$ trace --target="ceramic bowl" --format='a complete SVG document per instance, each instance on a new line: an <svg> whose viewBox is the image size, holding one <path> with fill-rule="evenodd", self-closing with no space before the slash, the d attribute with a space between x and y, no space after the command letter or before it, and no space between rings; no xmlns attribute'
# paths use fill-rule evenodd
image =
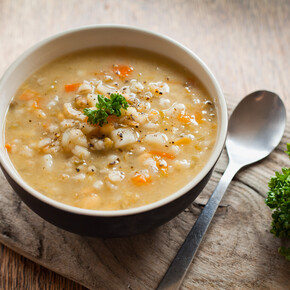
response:
<svg viewBox="0 0 290 290"><path fill-rule="evenodd" d="M0 165L7 179L15 191L30 208L40 216L49 222L68 231L83 235L105 237L116 237L132 235L147 231L163 224L175 217L187 207L199 194L207 183L212 173L214 166L223 150L227 129L227 110L224 96L217 81L209 69L199 57L182 45L169 37L134 27L114 25L96 25L98 26L81 27L57 34L38 43L21 55L7 70L0 81ZM87 210L66 205L49 198L31 187L21 179L10 160L4 146L5 142L4 137L5 118L10 102L20 85L34 72L47 63L63 55L80 50L103 46L122 46L146 49L172 59L185 67L199 78L215 101L218 115L218 130L216 144L204 168L185 186L173 194L157 202L141 207L123 210L109 211Z"/></svg>

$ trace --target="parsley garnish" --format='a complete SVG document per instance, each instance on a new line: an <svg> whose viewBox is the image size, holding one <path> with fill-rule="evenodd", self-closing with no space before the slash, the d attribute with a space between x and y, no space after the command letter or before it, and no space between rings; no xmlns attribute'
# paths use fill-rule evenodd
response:
<svg viewBox="0 0 290 290"><path fill-rule="evenodd" d="M287 143L287 150L285 151L288 155L290 159L290 143Z"/></svg>
<svg viewBox="0 0 290 290"><path fill-rule="evenodd" d="M281 246L278 250L278 251L283 257L284 255L286 259L290 261L290 247L287 248L283 246Z"/></svg>
<svg viewBox="0 0 290 290"><path fill-rule="evenodd" d="M268 206L274 211L272 215L273 220L272 225L271 233L278 237L286 237L290 238L290 168L282 168L282 173L276 172L274 177L272 177L269 183L269 187L270 191L268 192L268 196L265 201Z"/></svg>
<svg viewBox="0 0 290 290"><path fill-rule="evenodd" d="M108 123L107 119L109 115L115 115L118 117L122 116L121 115L121 109L127 110L128 106L129 106L126 100L122 95L117 93L110 94L110 98L105 97L102 95L98 95L98 102L96 105L97 110L95 110L87 108L84 109L84 113L88 118L88 122L92 124L100 125L102 127L103 125Z"/></svg>
<svg viewBox="0 0 290 290"><path fill-rule="evenodd" d="M273 210L272 217L272 229L269 231L276 236L282 238L290 238L290 168L282 168L282 173L276 172L274 177L272 177L268 185L269 187L268 197L266 198L265 203ZM290 247L279 247L279 253L284 256L290 261ZM288 143L286 153L290 156L290 143Z"/></svg>

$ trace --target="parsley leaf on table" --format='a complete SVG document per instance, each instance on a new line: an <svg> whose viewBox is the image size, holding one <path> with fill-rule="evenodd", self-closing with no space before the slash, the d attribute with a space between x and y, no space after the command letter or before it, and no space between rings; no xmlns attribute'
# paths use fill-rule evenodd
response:
<svg viewBox="0 0 290 290"><path fill-rule="evenodd" d="M290 159L290 143L287 143L287 150L285 151L288 155Z"/></svg>
<svg viewBox="0 0 290 290"><path fill-rule="evenodd" d="M282 168L282 173L276 172L274 177L272 177L269 183L269 187L270 191L268 192L268 196L265 201L268 206L274 211L272 215L273 220L272 225L271 233L278 237L286 237L290 238L290 168Z"/></svg>
<svg viewBox="0 0 290 290"><path fill-rule="evenodd" d="M287 248L283 246L281 246L278 250L278 251L281 255L285 256L286 259L290 261L290 247Z"/></svg>
<svg viewBox="0 0 290 290"><path fill-rule="evenodd" d="M282 168L282 172L275 172L275 176L271 178L271 179L268 185L269 189L268 195L265 202L273 211L272 216L272 229L269 231L276 236L282 238L290 238L290 168ZM290 247L280 247L278 251L282 255L288 260L290 260ZM290 143L287 143L287 151L284 151L290 156Z"/></svg>

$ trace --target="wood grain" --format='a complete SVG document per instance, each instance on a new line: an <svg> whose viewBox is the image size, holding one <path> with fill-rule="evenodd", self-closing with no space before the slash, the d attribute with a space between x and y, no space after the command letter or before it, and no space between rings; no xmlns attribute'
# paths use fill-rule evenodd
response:
<svg viewBox="0 0 290 290"><path fill-rule="evenodd" d="M94 1L58 0L44 1L29 0L18 1L0 0L0 76L19 54L39 40L60 31L76 26L103 23L117 23L134 25L163 33L186 45L201 57L210 67L220 83L231 109L246 94L259 89L273 90L282 97L290 113L289 85L290 33L290 1L218 1L152 0ZM38 263L36 264L1 246L0 289L83 289L81 286L38 265L43 265L92 289L152 289L156 286L219 179L228 161L224 152L210 182L197 201L197 206L182 213L168 224L146 234L124 239L90 239L67 233L48 224L33 213L19 200L1 176L0 181L0 241L22 255ZM267 182L274 171L284 166L289 166L289 161L283 152L286 142L290 140L289 123L282 142L269 158L238 173L230 187L184 282L183 289L288 289L290 282L290 266L276 253L281 241L269 233L271 214L263 202L267 189Z"/></svg>

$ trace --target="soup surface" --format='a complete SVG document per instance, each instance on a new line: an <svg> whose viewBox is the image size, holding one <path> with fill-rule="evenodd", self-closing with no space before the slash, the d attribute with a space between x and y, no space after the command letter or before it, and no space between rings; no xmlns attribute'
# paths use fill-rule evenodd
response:
<svg viewBox="0 0 290 290"><path fill-rule="evenodd" d="M217 128L216 108L214 102L198 79L184 68L165 58L142 50L123 48L103 48L74 53L56 60L42 68L27 79L17 92L10 106L6 120L6 148L13 163L20 176L32 187L51 198L66 204L87 209L108 210L117 210L141 206L155 202L173 193L188 183L205 165L215 143Z"/></svg>

